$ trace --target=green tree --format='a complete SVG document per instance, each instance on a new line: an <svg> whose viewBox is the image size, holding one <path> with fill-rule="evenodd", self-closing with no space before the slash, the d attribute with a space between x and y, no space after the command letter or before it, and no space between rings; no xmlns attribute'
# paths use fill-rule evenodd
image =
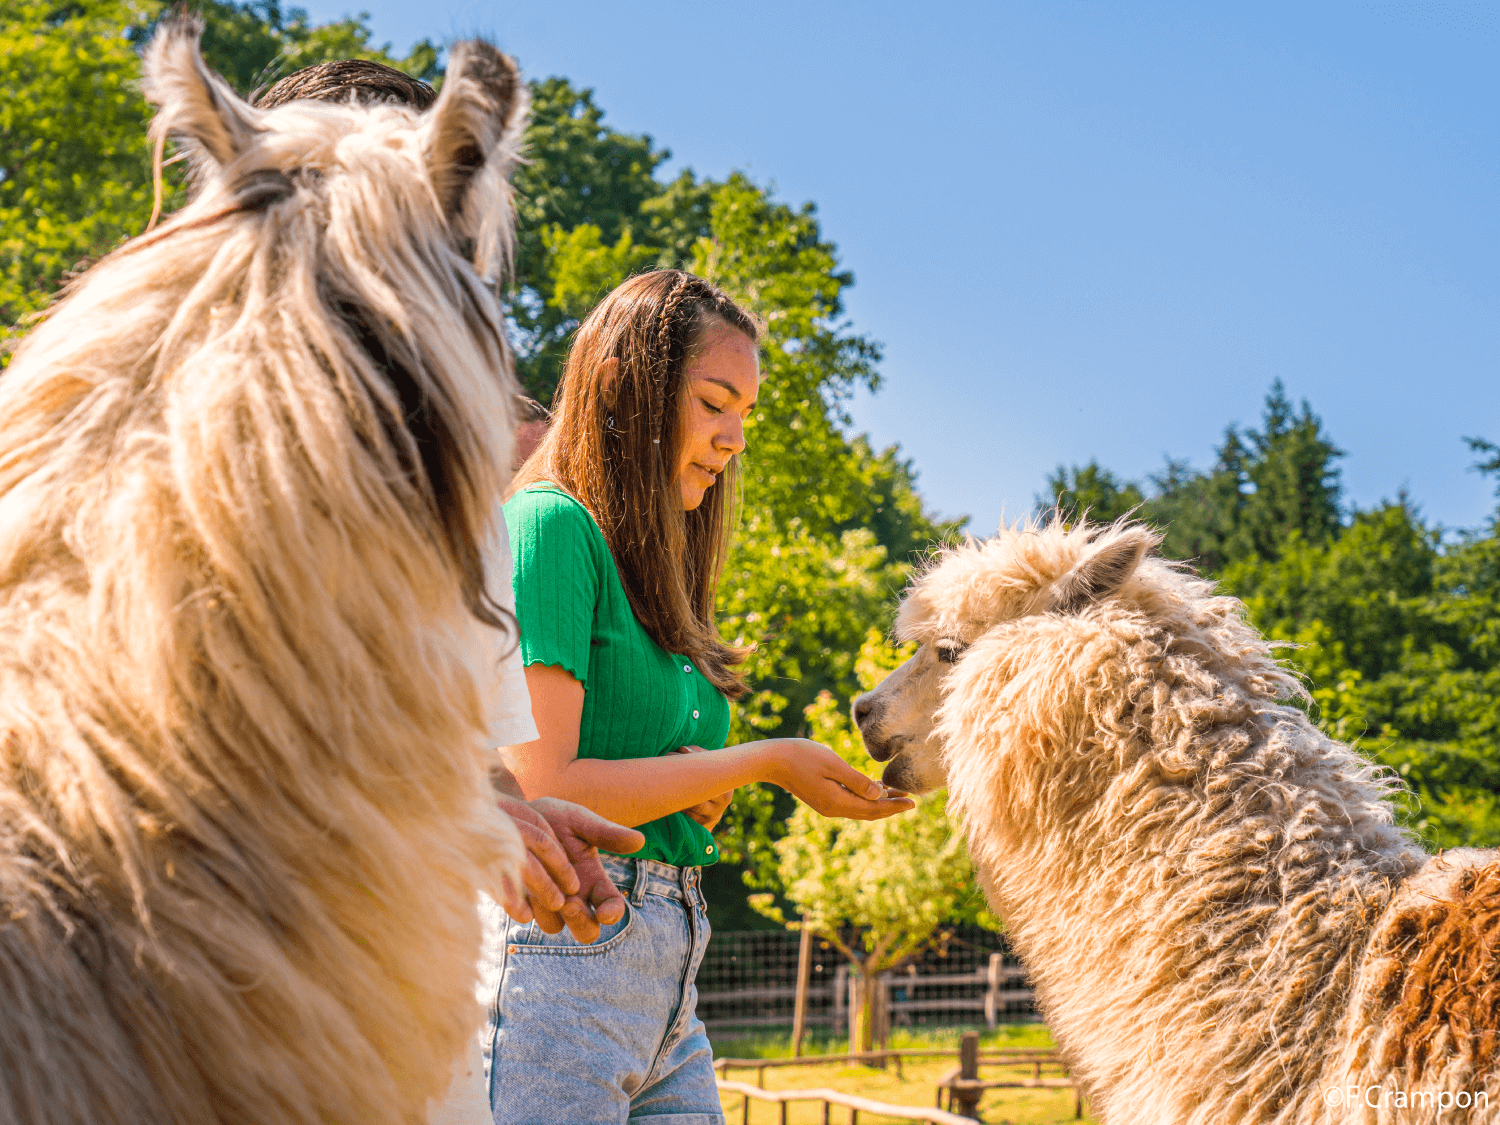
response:
<svg viewBox="0 0 1500 1125"><path fill-rule="evenodd" d="M1476 437L1468 437L1463 439L1473 453L1487 455L1486 459L1475 463L1473 469L1483 474L1497 476L1496 495L1500 497L1500 446L1485 439Z"/></svg>
<svg viewBox="0 0 1500 1125"><path fill-rule="evenodd" d="M1345 455L1327 437L1318 418L1304 399L1300 412L1294 412L1279 378L1267 396L1263 430L1247 430L1248 455L1243 459L1243 470L1248 489L1239 516L1236 536L1229 543L1226 556L1275 558L1292 535L1312 543L1324 543L1342 531L1340 473L1334 461Z"/></svg>
<svg viewBox="0 0 1500 1125"><path fill-rule="evenodd" d="M1341 640L1346 664L1365 680L1374 680L1398 667L1411 647L1428 647L1434 640L1456 641L1457 631L1434 621L1430 609L1440 545L1437 534L1424 526L1416 512L1403 501L1356 513L1348 529L1336 539L1322 544L1311 541L1295 530L1279 544L1279 558L1256 556L1230 564L1222 573L1222 582L1245 601L1258 625L1272 636L1292 640L1314 622L1320 622Z"/></svg>
<svg viewBox="0 0 1500 1125"><path fill-rule="evenodd" d="M140 91L140 50L168 8L159 0L12 0L0 32L0 339L15 335L18 320L45 307L68 273L144 230L152 210L151 155L145 132L152 113ZM244 94L299 67L332 58L367 57L431 80L440 74L438 50L425 39L401 60L390 55L390 45L371 47L366 15L314 26L300 8L282 9L277 0L196 0L188 5L205 19L204 58ZM168 209L181 201L181 184L168 169L165 203Z"/></svg>
<svg viewBox="0 0 1500 1125"><path fill-rule="evenodd" d="M607 126L590 89L578 89L564 78L553 77L532 83L532 114L526 135L527 162L516 172L517 229L516 280L508 307L516 335L519 377L530 395L549 403L560 375L570 335L587 311L611 288L635 270L661 261L666 253L644 208L663 191L653 174L670 153L655 147L650 136L623 134Z"/></svg>
<svg viewBox="0 0 1500 1125"><path fill-rule="evenodd" d="M294 71L324 61L359 58L380 62L429 82L441 77L440 52L430 39L420 40L404 58L393 56L391 43L372 47L367 13L323 24L311 24L307 11L298 7L283 8L279 0L186 0L170 9L192 11L202 18L205 25L202 46L205 61L245 97ZM158 18L131 25L127 37L138 47L145 47L167 7L157 4Z"/></svg>
<svg viewBox="0 0 1500 1125"><path fill-rule="evenodd" d="M138 90L139 61L122 31L154 16L158 6L150 0L84 0L66 4L51 0L12 0L0 29L0 332L13 328L24 315L44 308L66 273L83 259L99 256L143 228L151 210L150 155L145 135L150 113Z"/></svg>
<svg viewBox="0 0 1500 1125"><path fill-rule="evenodd" d="M1091 461L1085 467L1060 468L1047 478L1046 491L1036 498L1040 513L1056 507L1071 519L1087 510L1091 519L1108 522L1131 510L1164 532L1163 554L1192 562L1206 573L1216 574L1238 559L1276 559L1287 541L1323 543L1342 531L1341 486L1336 460L1342 457L1306 401L1295 411L1279 378L1267 394L1261 430L1228 427L1211 469L1196 471L1186 461L1169 458L1163 470L1148 477L1148 490Z"/></svg>
<svg viewBox="0 0 1500 1125"><path fill-rule="evenodd" d="M1138 485L1122 480L1111 471L1100 466L1096 460L1091 460L1086 466L1068 468L1060 465L1048 478L1045 493L1036 497L1037 508L1042 512L1055 509L1063 519L1072 522L1086 518L1095 522L1108 523L1137 509L1144 503L1144 497Z"/></svg>
<svg viewBox="0 0 1500 1125"><path fill-rule="evenodd" d="M1229 560L1228 552L1243 513L1246 487L1245 464L1247 452L1236 429L1230 426L1217 452L1214 467L1205 473L1193 470L1186 460L1168 459L1164 469L1148 478L1154 493L1142 510L1142 517L1164 532L1162 552L1167 557L1193 562L1204 573L1218 573Z"/></svg>
<svg viewBox="0 0 1500 1125"><path fill-rule="evenodd" d="M874 1048L873 1010L878 978L919 954L946 930L967 921L1000 928L980 895L963 839L946 816L944 794L925 798L912 813L874 822L835 821L800 806L791 814L786 833L774 842L778 881L798 915L794 918L767 893L752 897L753 906L771 920L794 930L806 928L838 950L851 964L861 999L850 1025L850 1050L868 1051ZM805 710L811 737L827 744L858 769L870 773L879 768L868 756L848 717L833 697L824 692ZM877 630L870 630L860 650L856 669L861 686L869 690L911 653L894 649Z"/></svg>

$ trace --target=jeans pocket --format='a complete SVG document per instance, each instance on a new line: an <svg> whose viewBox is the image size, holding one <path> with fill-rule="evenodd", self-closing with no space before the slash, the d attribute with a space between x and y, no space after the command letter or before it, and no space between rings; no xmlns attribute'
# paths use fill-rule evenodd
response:
<svg viewBox="0 0 1500 1125"><path fill-rule="evenodd" d="M507 942L508 952L513 955L530 954L548 954L566 956L595 956L606 952L623 942L635 922L635 908L627 902L625 913L619 921L601 928L600 937L588 945L578 942L565 926L558 934L547 934L533 922L522 928L511 929Z"/></svg>

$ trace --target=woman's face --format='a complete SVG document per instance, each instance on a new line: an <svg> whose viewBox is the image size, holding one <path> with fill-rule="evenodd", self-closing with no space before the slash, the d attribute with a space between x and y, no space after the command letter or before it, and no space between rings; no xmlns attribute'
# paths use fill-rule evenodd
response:
<svg viewBox="0 0 1500 1125"><path fill-rule="evenodd" d="M698 509L707 490L713 486L730 458L745 449L743 426L754 406L760 383L757 345L737 330L719 324L709 329L703 345L684 367L686 402L683 411L683 436L678 459L677 472L684 510Z"/></svg>

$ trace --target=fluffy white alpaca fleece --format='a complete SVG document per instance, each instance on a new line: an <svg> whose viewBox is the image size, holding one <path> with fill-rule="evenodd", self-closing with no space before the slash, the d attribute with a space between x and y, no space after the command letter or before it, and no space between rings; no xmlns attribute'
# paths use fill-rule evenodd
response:
<svg viewBox="0 0 1500 1125"><path fill-rule="evenodd" d="M498 890L524 856L512 824L496 810L486 777L485 710L498 616L486 608L481 557L510 464L512 374L498 305L477 274L505 265L511 213L506 177L515 155L526 95L512 63L485 43L456 48L439 102L428 112L304 103L258 113L203 68L192 23L175 23L153 42L146 65L157 133L174 135L193 154L199 193L171 222L109 256L33 331L0 381L0 1122L30 1125L413 1124L444 1090L476 1024L477 892Z"/></svg>
<svg viewBox="0 0 1500 1125"><path fill-rule="evenodd" d="M889 762L886 782L918 791L946 785L984 886L1032 975L1045 1016L1091 1094L1098 1118L1111 1124L1500 1121L1496 1052L1500 1010L1500 869L1492 852L1428 858L1394 825L1393 782L1357 753L1323 735L1292 703L1305 695L1232 598L1215 595L1211 584L1149 554L1158 538L1138 525L1068 528L1057 522L1019 527L942 552L909 591L898 615L898 633L923 645L908 663L855 706L871 754Z"/></svg>

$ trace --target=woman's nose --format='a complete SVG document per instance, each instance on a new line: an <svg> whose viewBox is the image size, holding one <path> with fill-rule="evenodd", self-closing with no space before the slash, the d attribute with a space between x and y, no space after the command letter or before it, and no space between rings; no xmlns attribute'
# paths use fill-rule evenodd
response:
<svg viewBox="0 0 1500 1125"><path fill-rule="evenodd" d="M720 432L719 439L719 444L733 454L737 454L743 451L746 445L744 437L744 427L743 420L736 415L731 415L727 423Z"/></svg>

